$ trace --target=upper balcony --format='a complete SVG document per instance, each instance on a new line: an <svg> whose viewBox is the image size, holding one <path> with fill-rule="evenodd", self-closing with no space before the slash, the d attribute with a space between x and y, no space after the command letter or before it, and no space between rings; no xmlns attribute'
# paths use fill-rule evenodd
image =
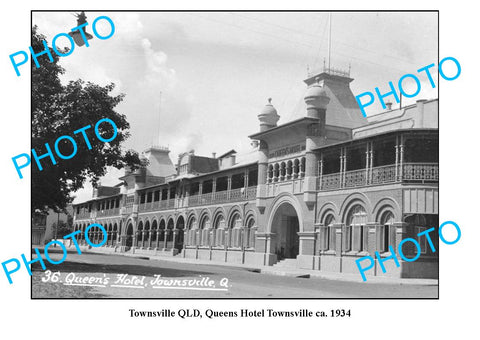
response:
<svg viewBox="0 0 480 340"><path fill-rule="evenodd" d="M390 165L356 170L352 171L340 172L326 175L322 175L317 178L317 190L322 191L334 190L374 185L378 185L394 183L438 183L439 179L439 167L438 163L405 163L401 165Z"/></svg>

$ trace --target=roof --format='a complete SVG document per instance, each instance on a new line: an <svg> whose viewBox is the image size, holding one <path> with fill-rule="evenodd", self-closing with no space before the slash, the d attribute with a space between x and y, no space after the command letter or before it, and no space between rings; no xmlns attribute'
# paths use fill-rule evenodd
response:
<svg viewBox="0 0 480 340"><path fill-rule="evenodd" d="M236 154L236 151L233 149L231 149L231 150L225 153L218 157L220 159L228 156L232 154Z"/></svg>
<svg viewBox="0 0 480 340"><path fill-rule="evenodd" d="M267 130L258 132L253 134L249 136L249 138L254 139L260 139L265 136L272 133L276 133L285 129L288 128L292 127L294 125L310 124L316 122L318 122L319 118L307 117L303 117L298 119L297 119Z"/></svg>

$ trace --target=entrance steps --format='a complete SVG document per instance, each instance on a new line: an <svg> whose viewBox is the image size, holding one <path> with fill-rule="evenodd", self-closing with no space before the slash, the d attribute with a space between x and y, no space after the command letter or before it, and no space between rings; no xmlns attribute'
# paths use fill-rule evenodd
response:
<svg viewBox="0 0 480 340"><path fill-rule="evenodd" d="M297 269L297 261L296 259L292 259L288 258L280 261L273 265L274 268L289 269Z"/></svg>

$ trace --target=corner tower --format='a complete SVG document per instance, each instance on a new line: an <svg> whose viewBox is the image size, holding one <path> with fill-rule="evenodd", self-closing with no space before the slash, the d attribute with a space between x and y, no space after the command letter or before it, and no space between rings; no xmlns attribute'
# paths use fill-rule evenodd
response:
<svg viewBox="0 0 480 340"><path fill-rule="evenodd" d="M327 68L323 67L321 71L310 74L304 81L309 87L309 91L312 85L317 84L323 88L326 94L330 99L328 110L328 114L326 117L326 125L330 125L349 128L352 129L367 124L367 120L362 114L360 109L350 88L350 84L354 79L350 78L350 71L343 71L331 68Z"/></svg>

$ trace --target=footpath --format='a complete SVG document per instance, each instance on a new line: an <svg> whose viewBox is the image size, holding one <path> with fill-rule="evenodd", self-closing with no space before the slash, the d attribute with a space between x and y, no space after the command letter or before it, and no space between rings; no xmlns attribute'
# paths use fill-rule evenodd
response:
<svg viewBox="0 0 480 340"><path fill-rule="evenodd" d="M374 283L378 284L423 285L438 285L438 279L426 279L398 278L379 276L367 276L367 280L365 283L359 274L339 273L283 267L269 266L254 266L242 264L229 263L195 259L185 258L178 256L165 256L145 254L119 253L104 252L93 248L89 249L82 249L82 252L110 255L123 256L145 259L156 261L166 261L180 263L202 265L218 266L239 268L243 268L249 271L269 275L274 275L304 278L318 278L330 280L340 281L357 282L367 284Z"/></svg>

